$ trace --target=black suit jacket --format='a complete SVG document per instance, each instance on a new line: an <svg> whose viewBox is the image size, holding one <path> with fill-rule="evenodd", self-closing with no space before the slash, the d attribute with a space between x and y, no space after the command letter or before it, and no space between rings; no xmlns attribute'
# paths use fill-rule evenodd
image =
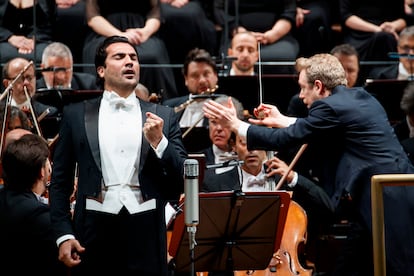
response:
<svg viewBox="0 0 414 276"><path fill-rule="evenodd" d="M50 187L51 215L56 238L66 234L72 234L87 246L89 242L93 240L95 232L94 223L85 211L85 198L90 197L97 198L101 192L102 175L101 160L98 136L98 120L100 103L102 96L94 99L71 105L65 107L57 144L55 148L53 173ZM164 119L163 133L169 142L162 158L158 158L146 139L142 137L140 164L138 171L141 192L144 200L157 199L157 207L159 230L159 242L165 241L165 230L164 205L167 200L176 200L183 191L183 164L187 155L181 141L181 132L170 108L148 102L140 101L143 123L145 122L145 112L152 112ZM75 163L78 163L79 172L78 181L78 189L76 197L76 204L73 222L68 212L69 198L73 188L73 184ZM161 257L166 256L165 248L156 248ZM129 237L133 239L146 239L138 235ZM158 269L165 264L159 263ZM155 240L153 244L158 244ZM145 231L145 227L141 229Z"/></svg>
<svg viewBox="0 0 414 276"><path fill-rule="evenodd" d="M317 159L314 163L321 173L320 178L322 184L328 190L335 207L339 205L344 195L352 199L352 203L368 235L371 233L371 176L376 174L403 173L414 173L414 168L404 152L389 123L385 111L379 102L362 88L347 88L343 86L339 86L333 89L331 96L314 102L309 111L309 116L304 118L298 118L296 122L287 128L273 129L257 126L250 126L247 133L247 145L249 149L258 148L276 150L293 145L307 143L316 145L319 150ZM403 234L395 229L406 228L409 220L409 227L414 227L414 220L412 216L414 192L413 187L384 187L385 214L385 224L387 256L400 256L399 261L395 258L388 259L387 267L392 271L411 271L414 267L414 240L411 234Z"/></svg>
<svg viewBox="0 0 414 276"><path fill-rule="evenodd" d="M50 217L50 210L48 205L40 202L31 191L25 192L16 192L5 188L0 190L0 219L1 223L0 232L0 243L2 248L0 255L0 265L3 270L15 275L48 275L52 276L61 275L65 275L65 270L64 265L58 259L58 252L52 229Z"/></svg>
<svg viewBox="0 0 414 276"><path fill-rule="evenodd" d="M183 138L183 142L188 153L198 153L203 151L207 147L211 146L211 141L209 135L209 129L208 119L204 117L203 122L201 127L196 127L192 128L189 132L185 132L189 129L187 128L181 128L183 135L186 134ZM177 97L166 100L163 103L163 105L174 108L179 106L184 103L189 99L189 95L185 96ZM183 115L185 109L175 113L176 119L179 123Z"/></svg>
<svg viewBox="0 0 414 276"><path fill-rule="evenodd" d="M79 72L73 72L73 76L71 82L71 89L76 90L98 90L99 88L97 84L96 83L96 77L91 74L87 73ZM47 88L47 86L43 77L42 77L37 80L36 85L37 89Z"/></svg>
<svg viewBox="0 0 414 276"><path fill-rule="evenodd" d="M241 189L239 178L238 167L234 167L230 170L220 174L216 174L215 169L211 169L205 170L204 175L204 179L200 190L203 192L231 191L240 191ZM215 163L215 159L212 147L209 147L202 152L205 154L205 165L211 165Z"/></svg>

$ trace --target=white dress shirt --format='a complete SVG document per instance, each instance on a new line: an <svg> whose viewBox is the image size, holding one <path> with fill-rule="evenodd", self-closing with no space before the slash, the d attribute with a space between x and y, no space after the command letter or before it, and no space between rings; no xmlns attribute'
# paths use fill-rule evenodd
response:
<svg viewBox="0 0 414 276"><path fill-rule="evenodd" d="M98 128L103 177L104 184L106 189L102 203L92 200L87 201L86 209L100 211L115 214L119 213L123 206L132 214L156 208L155 199L144 202L139 188L138 171L140 159L141 146L143 137L142 132L142 115L139 102L134 93L131 93L128 97L124 99L120 97L114 92L104 91L99 112L99 124ZM161 150L161 157L165 149Z"/></svg>
<svg viewBox="0 0 414 276"><path fill-rule="evenodd" d="M202 109L204 104L205 100L197 100L195 101L194 101L186 107L180 120L180 126L181 128L192 127L192 126L197 127L201 127L203 123L204 114ZM191 95L190 94L189 99L191 99Z"/></svg>

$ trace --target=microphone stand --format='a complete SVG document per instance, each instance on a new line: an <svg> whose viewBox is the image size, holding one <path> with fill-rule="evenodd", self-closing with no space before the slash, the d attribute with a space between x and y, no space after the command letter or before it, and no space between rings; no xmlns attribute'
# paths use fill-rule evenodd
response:
<svg viewBox="0 0 414 276"><path fill-rule="evenodd" d="M195 237L197 228L195 227L197 226L188 226L187 229L189 241L190 258L191 266L191 276L195 276L196 275L195 264L195 246L197 245Z"/></svg>

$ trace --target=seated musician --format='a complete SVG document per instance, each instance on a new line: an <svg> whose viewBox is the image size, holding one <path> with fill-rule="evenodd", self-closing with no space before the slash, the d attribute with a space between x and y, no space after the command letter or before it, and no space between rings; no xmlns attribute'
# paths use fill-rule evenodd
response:
<svg viewBox="0 0 414 276"><path fill-rule="evenodd" d="M55 116L58 112L56 107L46 105L38 101L32 99L33 96L36 90L36 79L34 65L29 65L29 61L23 58L13 58L4 65L2 73L3 79L3 84L6 88L14 82L14 83L8 91L12 93L11 105L16 106L32 115L32 110L36 117L44 114L47 116ZM19 73L22 73L21 77L15 80ZM3 99L6 99L6 95L2 95ZM23 72L26 67L27 69Z"/></svg>
<svg viewBox="0 0 414 276"><path fill-rule="evenodd" d="M368 78L373 79L387 79L410 80L414 80L414 58L413 54L414 46L414 26L408 26L402 30L399 35L398 40L397 55L398 53L398 62L394 64L383 66L376 66L372 69Z"/></svg>
<svg viewBox="0 0 414 276"><path fill-rule="evenodd" d="M96 77L92 74L73 71L73 58L71 50L64 44L60 42L55 42L48 45L44 50L42 56L42 61L41 65L42 77L37 80L37 89L50 89L57 88L62 89L85 90L98 90L99 88L96 82Z"/></svg>
<svg viewBox="0 0 414 276"><path fill-rule="evenodd" d="M197 99L193 96L214 92L216 88L218 80L216 65L210 54L206 50L195 48L189 52L184 62L182 71L184 78L186 87L189 93L190 94L169 99L162 102L163 105L174 107L176 110L181 129L185 131L187 129L191 127L197 128L193 133L199 132L200 134L196 139L184 139L184 144L186 147L188 152L196 152L210 145L208 138L207 125L208 123L206 119L203 119L203 115L202 108L205 98ZM187 142L197 139L197 145L191 145ZM185 104L191 101L191 103L187 105Z"/></svg>

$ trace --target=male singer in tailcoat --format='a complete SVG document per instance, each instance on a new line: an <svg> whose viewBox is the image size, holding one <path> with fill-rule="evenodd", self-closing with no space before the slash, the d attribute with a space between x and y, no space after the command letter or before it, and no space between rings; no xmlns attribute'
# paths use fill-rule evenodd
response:
<svg viewBox="0 0 414 276"><path fill-rule="evenodd" d="M183 164L187 155L181 141L180 129L171 108L139 100L133 91L139 81L139 55L125 37L114 36L106 39L98 49L95 61L98 76L104 83L104 93L102 97L67 106L64 110L59 139L56 145L54 157L54 165L50 190L51 215L59 249L59 259L72 268L71 275L140 275L163 276L167 275L167 254L166 227L164 210L166 201L177 199L183 191ZM76 163L78 171L76 202L72 221L69 210L69 198L73 190Z"/></svg>
<svg viewBox="0 0 414 276"><path fill-rule="evenodd" d="M246 138L248 149L267 149L277 150L286 146L307 143L319 149L314 163L321 171L319 179L330 196L337 211L345 206L352 215L352 231L346 242L346 247L337 261L333 275L373 275L372 246L371 189L371 176L378 174L387 174L414 173L414 169L396 137L383 108L378 101L362 88L347 88L345 74L342 65L334 56L327 54L321 54L306 58L299 58L296 63L299 72L300 97L309 108L309 115L304 118L295 118L282 115L274 105L260 105L254 114L260 118L250 122L279 128L278 129L246 124L238 120L230 101L227 108L212 101L205 104L204 110L207 117L214 118ZM414 187L399 186L397 187L384 187L383 191L385 211L385 244L387 256L387 275L414 275L414 202Z"/></svg>

